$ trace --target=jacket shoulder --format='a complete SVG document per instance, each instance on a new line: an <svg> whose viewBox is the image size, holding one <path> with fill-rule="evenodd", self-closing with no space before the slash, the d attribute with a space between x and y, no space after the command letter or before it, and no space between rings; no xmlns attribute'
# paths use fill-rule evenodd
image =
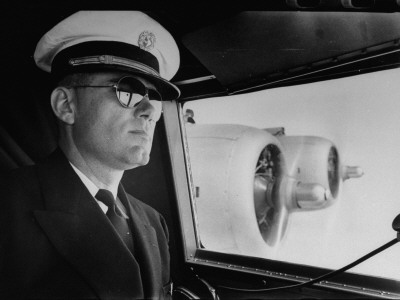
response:
<svg viewBox="0 0 400 300"><path fill-rule="evenodd" d="M38 183L37 174L37 169L35 164L30 166L26 166L15 169L5 172L0 175L0 189L4 195L5 192L12 193L12 192L16 193L30 190Z"/></svg>

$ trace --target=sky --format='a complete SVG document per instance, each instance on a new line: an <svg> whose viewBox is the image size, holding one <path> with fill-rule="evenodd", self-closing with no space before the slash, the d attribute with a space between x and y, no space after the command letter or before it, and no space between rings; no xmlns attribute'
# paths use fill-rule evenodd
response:
<svg viewBox="0 0 400 300"><path fill-rule="evenodd" d="M268 254L267 258L335 269L348 264L396 237L396 233L392 230L392 221L400 212L400 90L400 68L344 78L290 87L277 88L250 94L206 99L186 103L184 109L191 108L194 112L194 118L197 124L241 124L259 128L284 127L286 135L308 135L324 137L332 141L338 149L342 164L361 167L365 174L360 178L347 180L343 183L339 201L326 209L308 212L297 212L290 215L289 227L284 238L274 252ZM400 254L400 243L351 270L353 272L400 280L400 264L396 263Z"/></svg>

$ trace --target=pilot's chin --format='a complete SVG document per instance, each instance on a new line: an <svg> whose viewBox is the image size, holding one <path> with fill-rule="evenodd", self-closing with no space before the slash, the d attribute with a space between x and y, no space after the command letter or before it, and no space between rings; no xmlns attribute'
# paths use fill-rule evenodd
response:
<svg viewBox="0 0 400 300"><path fill-rule="evenodd" d="M138 151L135 153L133 158L131 158L130 165L131 165L130 169L137 167L147 165L149 162L150 158L150 154L148 151L142 150L144 151Z"/></svg>
<svg viewBox="0 0 400 300"><path fill-rule="evenodd" d="M140 163L140 165L141 165L143 166L148 164L150 159L150 158L149 154L146 154L142 159Z"/></svg>

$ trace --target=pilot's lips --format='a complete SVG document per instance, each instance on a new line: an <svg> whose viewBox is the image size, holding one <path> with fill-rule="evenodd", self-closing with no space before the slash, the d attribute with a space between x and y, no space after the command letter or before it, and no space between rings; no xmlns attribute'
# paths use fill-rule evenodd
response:
<svg viewBox="0 0 400 300"><path fill-rule="evenodd" d="M149 140L150 137L149 136L144 130L131 130L133 131L128 131L138 137L145 138L143 139Z"/></svg>

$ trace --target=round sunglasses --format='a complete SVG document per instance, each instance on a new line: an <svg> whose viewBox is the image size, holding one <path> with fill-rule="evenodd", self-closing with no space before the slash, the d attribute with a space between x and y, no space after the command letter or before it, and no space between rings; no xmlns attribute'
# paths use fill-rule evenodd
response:
<svg viewBox="0 0 400 300"><path fill-rule="evenodd" d="M160 93L155 89L146 87L140 80L134 77L129 76L125 76L120 78L117 83L110 85L73 85L68 88L108 88L110 87L114 89L118 100L121 105L126 108L133 108L137 106L144 98L147 98L152 105L156 108L161 105L162 97ZM161 109L160 114L155 120L159 119L161 115Z"/></svg>

